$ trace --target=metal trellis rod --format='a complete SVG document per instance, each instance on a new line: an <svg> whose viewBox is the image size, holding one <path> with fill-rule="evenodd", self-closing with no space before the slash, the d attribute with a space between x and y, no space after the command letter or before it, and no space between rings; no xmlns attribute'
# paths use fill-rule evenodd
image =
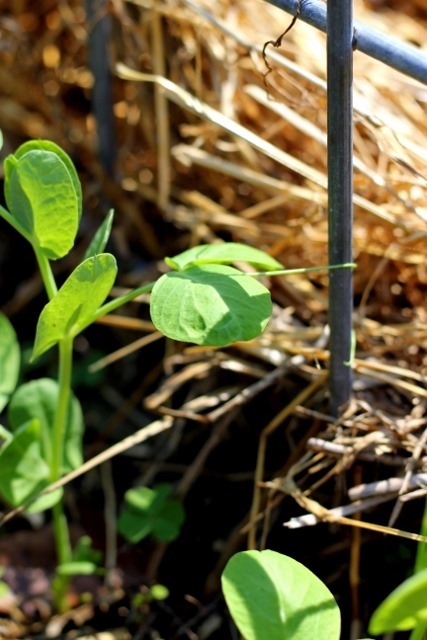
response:
<svg viewBox="0 0 427 640"><path fill-rule="evenodd" d="M403 73L427 85L427 56L415 46L405 43L378 30L367 26L355 19L354 24L354 36L353 48L374 58ZM294 16L299 12L299 19L324 32L327 32L327 5L321 0L301 0L265 0L271 4ZM330 1L328 3L330 9Z"/></svg>
<svg viewBox="0 0 427 640"><path fill-rule="evenodd" d="M353 47L353 0L329 0L327 16L327 96L328 176L328 224L329 264L352 263L353 195ZM347 268L329 272L330 372L329 386L330 390L330 411L332 415L338 415L339 409L349 401L351 395L352 373L350 364L351 352L353 297L352 270Z"/></svg>
<svg viewBox="0 0 427 640"><path fill-rule="evenodd" d="M110 17L107 11L107 0L86 0L86 6L87 22L89 26L89 65L94 78L94 83L92 91L92 97L93 111L97 125L98 153L99 158L107 174L112 176L114 172L116 149L114 131L113 100L111 82L111 76L108 47L110 24Z"/></svg>
<svg viewBox="0 0 427 640"><path fill-rule="evenodd" d="M353 194L353 101L352 97L353 51L357 49L423 83L427 83L427 57L422 55L418 49L353 20L353 0L328 0L327 4L317 0L266 0L271 4L280 8L301 20L327 33L328 156L328 211L329 233L329 264L348 263L352 261ZM331 271L330 278L329 307L330 339L330 371L331 413L335 416L351 397L351 369L349 365L351 349L353 299L352 274L350 270Z"/></svg>

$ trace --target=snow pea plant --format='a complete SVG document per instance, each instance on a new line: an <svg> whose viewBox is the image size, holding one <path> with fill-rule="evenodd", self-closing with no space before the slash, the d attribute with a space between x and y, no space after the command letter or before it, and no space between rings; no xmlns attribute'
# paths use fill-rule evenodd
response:
<svg viewBox="0 0 427 640"><path fill-rule="evenodd" d="M0 411L7 410L5 426L0 425L0 494L6 503L14 507L26 504L29 511L52 510L58 565L53 587L57 608L67 608L66 594L70 575L96 571L96 562L87 545L71 548L64 509L62 489L37 497L46 487L82 464L83 411L78 400L72 391L73 343L76 337L90 325L143 293L151 293L150 310L153 323L165 336L202 345L222 346L255 338L265 329L273 309L269 290L255 277L264 274L287 274L281 264L263 251L237 243L198 246L165 261L171 269L155 282L143 285L120 297L107 301L117 275L116 258L105 250L112 227L113 213L109 212L87 248L85 256L59 288L56 283L51 264L69 255L75 243L82 212L82 190L76 170L69 156L53 142L40 140L26 142L4 160L4 186L6 207L0 207L0 216L30 243L34 251L47 299L37 322L32 360L36 359L55 346L58 353L58 375L57 380L42 378L18 385L20 370L19 345L13 328L6 317L0 315ZM241 260L260 270L250 274L230 265ZM121 518L122 529L126 529L127 516Z"/></svg>

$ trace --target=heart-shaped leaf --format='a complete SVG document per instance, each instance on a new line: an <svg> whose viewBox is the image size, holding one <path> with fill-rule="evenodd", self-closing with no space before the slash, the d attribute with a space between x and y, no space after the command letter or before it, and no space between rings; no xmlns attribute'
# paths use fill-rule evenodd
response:
<svg viewBox="0 0 427 640"><path fill-rule="evenodd" d="M256 551L239 552L230 559L222 575L222 589L233 619L245 640L306 640L310 639L323 640L340 640L340 612L333 596L324 584L304 566L291 558L270 550L260 552Z"/></svg>
<svg viewBox="0 0 427 640"><path fill-rule="evenodd" d="M38 419L40 427L40 440L42 457L50 467L52 456L53 424L59 396L59 387L56 381L46 378L42 378L21 385L13 396L9 405L8 416L10 424L13 430L17 430L22 424L34 418ZM82 409L76 397L72 394L65 427L63 449L64 457L61 467L61 473L68 473L82 464L82 436L84 427Z"/></svg>
<svg viewBox="0 0 427 640"><path fill-rule="evenodd" d="M32 360L37 357L64 338L74 338L93 321L94 314L105 299L113 286L117 271L115 258L110 254L101 254L87 259L76 268L65 282L56 295L44 308L39 318Z"/></svg>
<svg viewBox="0 0 427 640"><path fill-rule="evenodd" d="M0 413L8 402L11 395L15 389L18 380L20 368L20 350L15 331L6 316L0 313Z"/></svg>
<svg viewBox="0 0 427 640"><path fill-rule="evenodd" d="M172 486L165 484L153 488L141 487L128 490L125 495L126 505L119 518L118 527L121 534L132 543L136 543L151 534L160 541L172 541L178 536L185 516L182 504L177 500L169 498Z"/></svg>
<svg viewBox="0 0 427 640"><path fill-rule="evenodd" d="M7 204L19 227L23 229L35 248L42 251L47 258L53 260L65 256L73 247L79 223L80 202L73 179L67 166L58 154L44 149L32 149L21 155L9 156L5 162L5 193Z"/></svg>
<svg viewBox="0 0 427 640"><path fill-rule="evenodd" d="M223 346L239 341L251 340L260 334L265 328L272 313L272 304L269 292L259 281L232 267L218 264L208 264L186 268L184 271L172 272L163 275L155 284L152 291L150 307L151 318L156 328L168 337L181 341L193 342L200 345Z"/></svg>
<svg viewBox="0 0 427 640"><path fill-rule="evenodd" d="M239 261L248 263L261 270L265 271L283 269L283 265L266 253L256 248L237 243L230 242L228 243L199 245L188 250L172 258L165 258L165 262L172 268L178 270L182 270L190 266L206 264L228 264Z"/></svg>

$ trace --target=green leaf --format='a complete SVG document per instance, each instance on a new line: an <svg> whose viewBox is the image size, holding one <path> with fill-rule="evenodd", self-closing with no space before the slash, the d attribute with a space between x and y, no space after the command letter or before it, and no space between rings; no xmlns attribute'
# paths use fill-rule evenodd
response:
<svg viewBox="0 0 427 640"><path fill-rule="evenodd" d="M18 381L20 366L20 349L16 334L11 324L5 315L0 314L0 413L8 402L10 397L14 390Z"/></svg>
<svg viewBox="0 0 427 640"><path fill-rule="evenodd" d="M50 467L52 456L53 424L59 396L59 387L57 381L46 378L41 378L21 385L12 398L9 407L8 416L11 427L14 431L25 422L34 418L38 419L40 426L40 439L42 456ZM82 464L82 436L84 428L82 409L76 397L72 393L64 433L64 457L61 468L62 474L73 470Z"/></svg>
<svg viewBox="0 0 427 640"><path fill-rule="evenodd" d="M18 225L28 235L33 246L42 251L48 259L58 259L68 254L74 244L79 222L80 203L73 180L65 163L56 153L41 149L33 149L21 155L9 156L5 161L5 170L6 174L5 191L7 204Z"/></svg>
<svg viewBox="0 0 427 640"><path fill-rule="evenodd" d="M20 427L15 433L12 439L6 442L0 451L0 491L7 500L14 506L18 506L41 491L48 483L50 470L42 455L40 437L40 423L36 418Z"/></svg>
<svg viewBox="0 0 427 640"><path fill-rule="evenodd" d="M425 625L427 628L427 569L420 571L406 580L400 585L381 603L374 613L370 621L369 628L369 633L377 635L394 631L404 631L412 629L419 625Z"/></svg>
<svg viewBox="0 0 427 640"><path fill-rule="evenodd" d="M24 143L14 152L13 156L15 159L19 159L24 156L27 152L35 150L44 150L52 153L58 156L61 161L63 162L67 169L74 187L78 202L78 215L80 220L82 212L82 190L80 181L74 165L71 159L63 149L52 141L44 140L31 140ZM6 178L8 173L5 166Z"/></svg>
<svg viewBox="0 0 427 640"><path fill-rule="evenodd" d="M237 261L246 262L261 270L265 271L283 269L283 265L266 253L256 248L237 243L230 242L228 243L200 245L192 248L172 258L165 258L165 262L172 268L180 271L192 266L207 264L229 264Z"/></svg>
<svg viewBox="0 0 427 640"><path fill-rule="evenodd" d="M63 489L61 488L54 491L48 493L38 498L32 502L25 508L25 512L34 513L40 513L50 509L62 499L63 495ZM45 485L48 486L48 483Z"/></svg>
<svg viewBox="0 0 427 640"><path fill-rule="evenodd" d="M84 261L76 268L65 282L56 295L44 308L39 318L37 328L35 343L32 358L33 360L64 338L73 339L91 323L98 307L102 304L112 288L117 272L116 259L110 254L100 254Z"/></svg>
<svg viewBox="0 0 427 640"><path fill-rule="evenodd" d="M125 500L127 504L120 515L118 522L118 530L130 543L136 543L151 534L160 541L172 541L178 536L185 517L184 509L178 500L170 499L171 486L164 484L151 489L143 487L128 490L125 494Z"/></svg>
<svg viewBox="0 0 427 640"><path fill-rule="evenodd" d="M340 612L333 596L324 584L304 566L293 559L273 551L247 551L238 553L230 559L222 575L222 589L233 619L245 640L306 640L310 639L323 640L338 640L340 636Z"/></svg>
<svg viewBox="0 0 427 640"><path fill-rule="evenodd" d="M104 220L96 232L93 238L84 255L84 259L97 255L103 252L107 243L109 239L112 227L113 220L114 214L114 210L111 209L108 213Z"/></svg>
<svg viewBox="0 0 427 640"><path fill-rule="evenodd" d="M152 320L157 329L168 337L181 341L193 342L200 345L223 346L239 341L251 340L259 335L265 329L272 312L272 304L269 291L257 280L230 266L210 264L187 268L183 271L164 274L154 285L151 296L150 311Z"/></svg>

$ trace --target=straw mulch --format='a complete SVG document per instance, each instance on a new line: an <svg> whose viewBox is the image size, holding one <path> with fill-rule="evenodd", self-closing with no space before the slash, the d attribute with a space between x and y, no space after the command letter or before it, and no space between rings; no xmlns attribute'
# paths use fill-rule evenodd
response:
<svg viewBox="0 0 427 640"><path fill-rule="evenodd" d="M419 533L427 468L426 456L427 350L427 154L426 87L357 52L354 57L354 186L355 324L354 397L337 423L327 415L327 272L271 280L275 311L269 327L257 341L219 350L163 343L148 321L146 301L131 307L109 323L103 358L92 369L103 370L110 385L101 395L110 412L104 443L122 436L121 425L146 424L155 413L173 418L172 436L165 434L133 463L131 479L139 484L170 480L188 508L183 541L170 548L152 543L144 549L139 581L161 580L172 588L173 604L146 616L141 637L157 638L156 631L166 624L165 638L234 638L218 597L218 579L228 556L246 545L275 548L303 560L324 579L335 593L347 593L341 600L348 635L362 633L381 593L369 601L369 549L383 543L383 526ZM325 36L298 20L278 49L262 46L285 30L292 17L259 0L114 0L88 24L81 2L24 1L1 4L0 122L8 153L26 138L47 138L58 142L73 156L82 178L87 219L76 253L83 249L109 204L116 209L113 249L123 267L116 291L150 280L165 268L160 259L196 244L230 240L260 247L291 268L327 265ZM97 154L96 121L90 104L93 76L88 65L88 35L93 25L109 20L108 48L112 71L112 104L104 104L99 118L114 117L114 134L104 140L108 161L102 165ZM392 2L358 2L355 7L357 19L426 49L424 2ZM4 310L18 322L38 299L40 286L37 276L27 273L16 294L2 300ZM293 517L313 512L311 523L349 518L379 525L372 533L331 524L291 531L308 523ZM7 235L0 284L7 290L5 266L13 264ZM395 557L404 542L395 541L389 552ZM399 571L394 563L376 572ZM88 458L100 448L89 444ZM135 330L144 332L131 346ZM415 545L408 543L407 554L413 555ZM113 177L105 168L114 164Z"/></svg>

